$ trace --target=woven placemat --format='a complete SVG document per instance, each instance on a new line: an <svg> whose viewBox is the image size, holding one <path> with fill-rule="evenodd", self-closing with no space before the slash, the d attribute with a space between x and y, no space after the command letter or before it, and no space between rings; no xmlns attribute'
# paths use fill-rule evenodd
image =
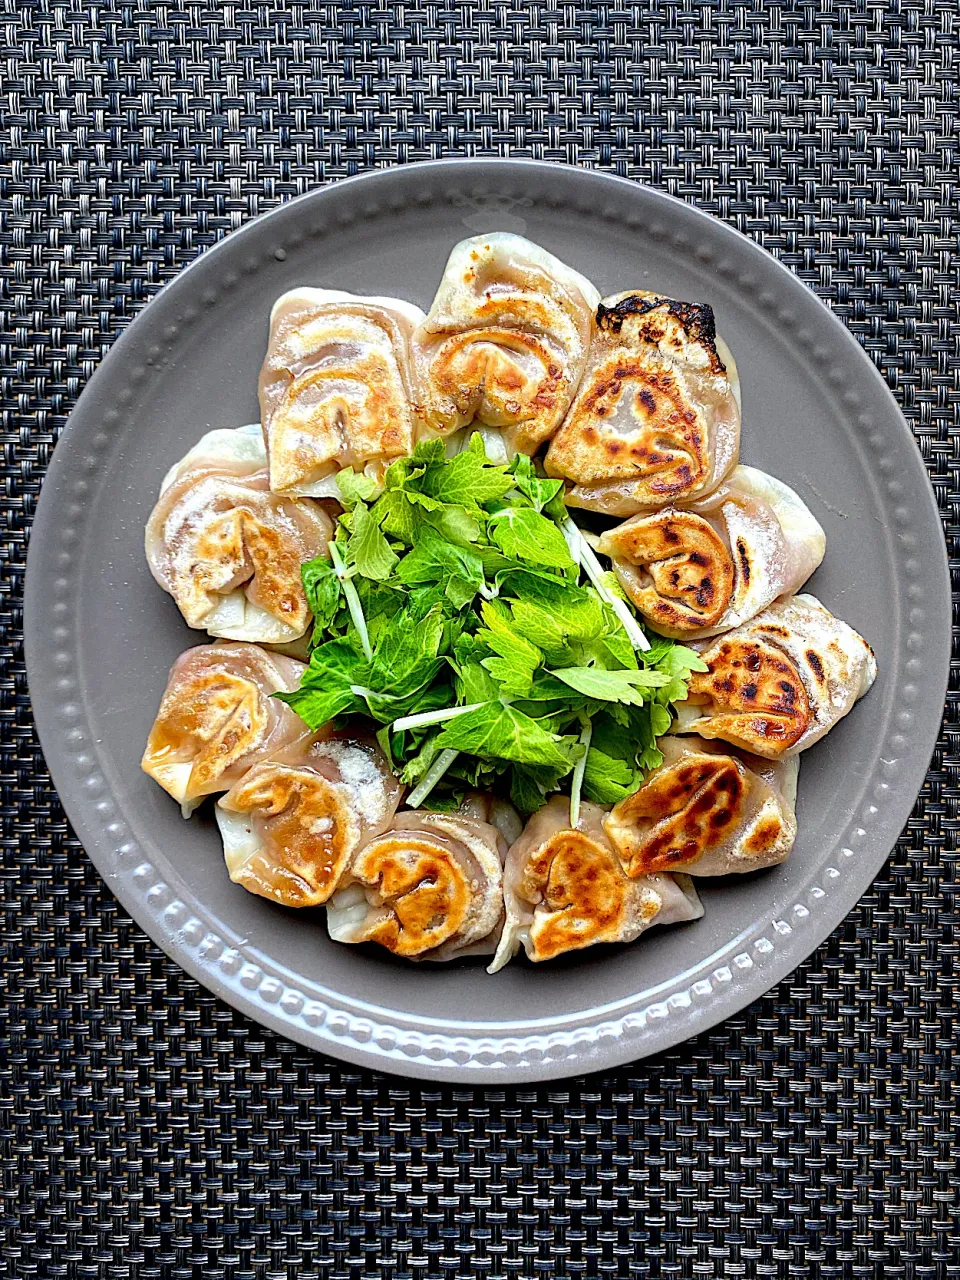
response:
<svg viewBox="0 0 960 1280"><path fill-rule="evenodd" d="M3 663L0 762L4 822L0 978L0 1274L16 1277L388 1278L674 1276L960 1277L960 1095L953 1051L959 1028L957 946L958 681L924 791L895 854L857 909L810 961L745 1014L671 1054L610 1075L527 1090L456 1091L372 1075L308 1053L242 1019L171 964L118 907L72 835L50 785L33 731L18 636L26 535L51 448L81 388L110 343L159 287L206 247L256 213L315 185L366 169L452 154L533 156L601 167L661 187L720 216L781 258L839 314L875 360L912 424L944 514L956 575L960 570L958 228L958 12L955 0L818 0L814 3L665 0L659 5L487 0L453 4L247 4L150 0L3 0L2 374L4 395L0 588Z"/></svg>

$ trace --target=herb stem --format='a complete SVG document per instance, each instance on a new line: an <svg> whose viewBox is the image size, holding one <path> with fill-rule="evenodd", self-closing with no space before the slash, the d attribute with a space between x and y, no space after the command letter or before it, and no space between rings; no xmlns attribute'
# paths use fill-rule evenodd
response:
<svg viewBox="0 0 960 1280"><path fill-rule="evenodd" d="M592 723L589 718L584 718L583 726L579 739L580 744L583 748L583 752L574 767L571 785L570 810L570 827L576 830L579 820L581 794L587 758L592 736Z"/></svg>
<svg viewBox="0 0 960 1280"><path fill-rule="evenodd" d="M479 703L446 708L415 714L397 719L391 724L391 731L395 732L422 727L443 722L455 718L468 712L476 710L485 704Z"/></svg>
<svg viewBox="0 0 960 1280"><path fill-rule="evenodd" d="M568 516L561 527L575 561L583 567L600 596L616 613L633 647L642 651L650 650L650 644L626 603L606 586L603 580L604 571L592 548L572 519Z"/></svg>
<svg viewBox="0 0 960 1280"><path fill-rule="evenodd" d="M365 657L368 662L372 661L373 653L359 595L348 575L338 545L334 540L328 544L333 566L342 587L351 617L358 634Z"/></svg>
<svg viewBox="0 0 960 1280"><path fill-rule="evenodd" d="M406 799L407 806L412 809L419 807L453 763L459 754L458 750L444 749L438 756L422 779Z"/></svg>

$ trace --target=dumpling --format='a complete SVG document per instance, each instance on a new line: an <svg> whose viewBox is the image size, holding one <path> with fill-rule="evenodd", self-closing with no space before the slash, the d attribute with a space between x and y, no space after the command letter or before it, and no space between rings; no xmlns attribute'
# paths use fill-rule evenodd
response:
<svg viewBox="0 0 960 1280"><path fill-rule="evenodd" d="M635 793L618 803L602 823L629 877L680 871L693 876L712 876L757 870L783 861L793 847L797 830L795 807L799 761L795 756L777 763L715 745L697 737L667 737L657 741L664 760Z"/></svg>
<svg viewBox="0 0 960 1280"><path fill-rule="evenodd" d="M659 511L634 516L600 536L597 550L611 558L614 569L628 597L652 628L669 637L686 640L708 637L741 625L782 595L797 591L823 559L826 543L822 528L796 493L774 477L750 467L738 466L716 492L684 509L672 506Z"/></svg>
<svg viewBox="0 0 960 1280"><path fill-rule="evenodd" d="M388 830L363 846L353 859L341 888L329 899L327 915L329 934L335 941L347 943L377 942L398 956L414 959L444 960L494 951L503 915L502 864L507 845L495 828L487 823L453 814L410 811L399 813Z"/></svg>
<svg viewBox="0 0 960 1280"><path fill-rule="evenodd" d="M173 596L188 625L206 630L213 636L263 643L289 643L304 635L310 617L301 579L301 564L326 552L333 525L323 508L311 500L296 501L273 494L269 487L261 429L257 426L210 432L168 473L146 528L145 547L149 566L156 581Z"/></svg>
<svg viewBox="0 0 960 1280"><path fill-rule="evenodd" d="M691 674L686 702L676 704L674 733L695 733L704 738L724 740L741 749L771 759L796 754L822 738L870 688L876 676L876 662L870 646L856 631L834 616L812 595L800 595L780 600L750 622L722 636L695 645L709 669Z"/></svg>
<svg viewBox="0 0 960 1280"><path fill-rule="evenodd" d="M620 516L695 500L715 490L737 462L740 430L739 384L732 356L716 334L713 310L708 305L680 302L652 292L627 292L605 298L597 311L597 331L574 403L546 453L546 474L576 482L567 495L568 504Z"/></svg>
<svg viewBox="0 0 960 1280"><path fill-rule="evenodd" d="M270 483L274 491L290 495L337 496L336 472L346 466L378 477L390 460L412 453L415 435L410 340L424 313L412 304L392 298L362 297L335 290L300 288L283 295L272 308L268 347L259 382L262 422L269 455Z"/></svg>
<svg viewBox="0 0 960 1280"><path fill-rule="evenodd" d="M291 908L322 905L332 894L360 843L387 828L398 806L403 788L389 770L384 755L374 743L339 735L302 742L255 765L217 802L216 815L223 842L225 860L231 879L249 891Z"/></svg>
<svg viewBox="0 0 960 1280"><path fill-rule="evenodd" d="M190 648L175 661L142 760L142 768L181 804L185 817L208 795L228 790L254 763L308 735L308 729L292 709L270 695L279 692L290 692L298 688L305 664L251 644L223 641Z"/></svg>
<svg viewBox="0 0 960 1280"><path fill-rule="evenodd" d="M603 942L629 942L653 925L698 919L704 911L689 879L656 873L632 879L626 874L603 828L604 810L595 804L581 803L578 828L569 828L569 798L556 796L530 819L521 835L508 852L504 875L506 920L490 973L496 973L523 947L528 958L536 962L552 959L566 952Z"/></svg>
<svg viewBox="0 0 960 1280"><path fill-rule="evenodd" d="M515 807L510 802L488 793L470 792L465 795L456 812L460 816L489 824L496 828L505 841L508 848L522 833L523 822Z"/></svg>
<svg viewBox="0 0 960 1280"><path fill-rule="evenodd" d="M415 336L414 350L428 430L445 435L472 423L503 429L511 451L531 454L558 429L578 386L593 332L599 294L590 282L537 245L517 235L497 233L464 240L452 250L431 310Z"/></svg>

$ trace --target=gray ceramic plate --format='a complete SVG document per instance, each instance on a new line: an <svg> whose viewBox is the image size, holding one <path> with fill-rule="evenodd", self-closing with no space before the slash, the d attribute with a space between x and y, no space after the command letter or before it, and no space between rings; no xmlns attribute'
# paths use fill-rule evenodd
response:
<svg viewBox="0 0 960 1280"><path fill-rule="evenodd" d="M806 288L758 247L707 215L628 181L558 166L506 161L451 161L380 172L323 189L261 217L203 256L160 294L118 341L86 389L56 450L42 494L30 549L25 617L30 685L45 755L72 823L113 893L172 958L242 1012L296 1040L355 1062L414 1075L476 1083L541 1079L606 1067L668 1048L746 1006L802 961L844 917L878 871L910 814L933 747L944 698L949 642L949 581L937 509L914 442L883 382L855 341ZM700 883L706 916L695 924L654 932L628 948L596 948L539 969L519 962L492 979L477 965L414 967L327 940L321 914L285 912L229 883L210 816L184 823L175 804L139 771L139 758L171 664L182 648L206 638L187 629L143 562L143 529L164 472L204 431L257 417L256 382L272 300L294 284L325 285L430 303L449 248L463 236L496 229L523 232L593 279L604 293L633 286L711 302L741 368L744 405L744 460L775 472L798 489L828 531L828 553L811 589L875 644L881 674L871 694L802 762L798 843L788 864L748 878Z"/></svg>

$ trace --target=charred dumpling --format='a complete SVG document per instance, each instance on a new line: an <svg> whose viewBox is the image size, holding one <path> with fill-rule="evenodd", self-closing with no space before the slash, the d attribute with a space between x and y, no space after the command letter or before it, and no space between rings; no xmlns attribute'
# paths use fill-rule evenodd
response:
<svg viewBox="0 0 960 1280"><path fill-rule="evenodd" d="M327 915L329 934L336 941L347 943L376 942L397 955L412 959L445 960L494 951L502 922L503 910L502 864L507 845L495 827L479 820L454 814L401 812L385 832L362 846L352 860L341 887L329 901Z"/></svg>
<svg viewBox="0 0 960 1280"><path fill-rule="evenodd" d="M557 796L534 815L508 853L504 876L506 920L490 973L497 972L523 947L528 958L537 963L596 943L629 942L654 924L667 924L699 918L703 912L695 891L686 879L659 873L632 878L626 874L603 827L604 811L597 805L582 803L577 828L570 828L569 798Z"/></svg>
<svg viewBox="0 0 960 1280"><path fill-rule="evenodd" d="M739 450L740 418L739 385L732 357L716 334L713 311L708 305L680 302L652 292L628 292L605 298L597 310L597 330L576 398L545 456L546 473L574 482L566 498L569 504L620 516L698 499L716 489L736 463Z"/></svg>
<svg viewBox="0 0 960 1280"><path fill-rule="evenodd" d="M695 733L707 739L719 739L770 760L801 752L824 736L871 686L876 676L876 662L871 648L856 631L830 613L814 596L801 595L780 600L748 623L713 640L696 645L709 670L691 674L686 701L676 705L675 733Z"/></svg>
<svg viewBox="0 0 960 1280"><path fill-rule="evenodd" d="M261 429L256 426L211 431L168 473L146 528L146 556L154 579L172 595L187 623L214 636L263 643L289 643L304 635L310 619L301 579L301 563L325 553L333 526L325 511L316 502L282 497L270 491Z"/></svg>
<svg viewBox="0 0 960 1280"><path fill-rule="evenodd" d="M602 822L629 877L679 871L694 876L712 876L751 871L784 861L792 848L796 835L795 801L799 762L796 757L774 762L692 737L662 737L658 743L664 763L650 774L636 792L618 803Z"/></svg>
<svg viewBox="0 0 960 1280"><path fill-rule="evenodd" d="M290 907L309 907L324 904L335 890L360 842L376 835L389 825L400 802L401 786L389 770L383 754L373 742L339 735L306 741L253 766L218 802L216 815L223 842L225 860L231 879L251 892Z"/></svg>
<svg viewBox="0 0 960 1280"><path fill-rule="evenodd" d="M783 595L797 591L821 562L826 548L824 531L796 493L774 477L750 467L738 466L717 491L684 509L672 505L660 511L636 515L601 535L597 550L609 556L626 594L651 626L665 636L686 640L705 638L739 626Z"/></svg>
<svg viewBox="0 0 960 1280"><path fill-rule="evenodd" d="M142 760L142 769L181 804L185 817L208 795L228 790L256 762L306 736L304 721L272 694L296 690L305 666L294 659L245 643L222 641L190 648L175 661Z"/></svg>
<svg viewBox="0 0 960 1280"><path fill-rule="evenodd" d="M579 383L594 327L594 314L600 296L591 283L540 247L516 235L501 233L467 239L453 248L431 310L415 336L415 353L427 429L444 435L473 423L502 429L511 450L532 453L559 427Z"/></svg>
<svg viewBox="0 0 960 1280"><path fill-rule="evenodd" d="M392 298L362 297L335 290L300 288L281 296L272 309L268 348L259 383L263 430L269 455L270 484L275 492L295 495L336 496L336 471L349 467L378 476L389 462L412 452L415 437L413 404L416 400L410 356L410 338L424 314L412 304Z"/></svg>

